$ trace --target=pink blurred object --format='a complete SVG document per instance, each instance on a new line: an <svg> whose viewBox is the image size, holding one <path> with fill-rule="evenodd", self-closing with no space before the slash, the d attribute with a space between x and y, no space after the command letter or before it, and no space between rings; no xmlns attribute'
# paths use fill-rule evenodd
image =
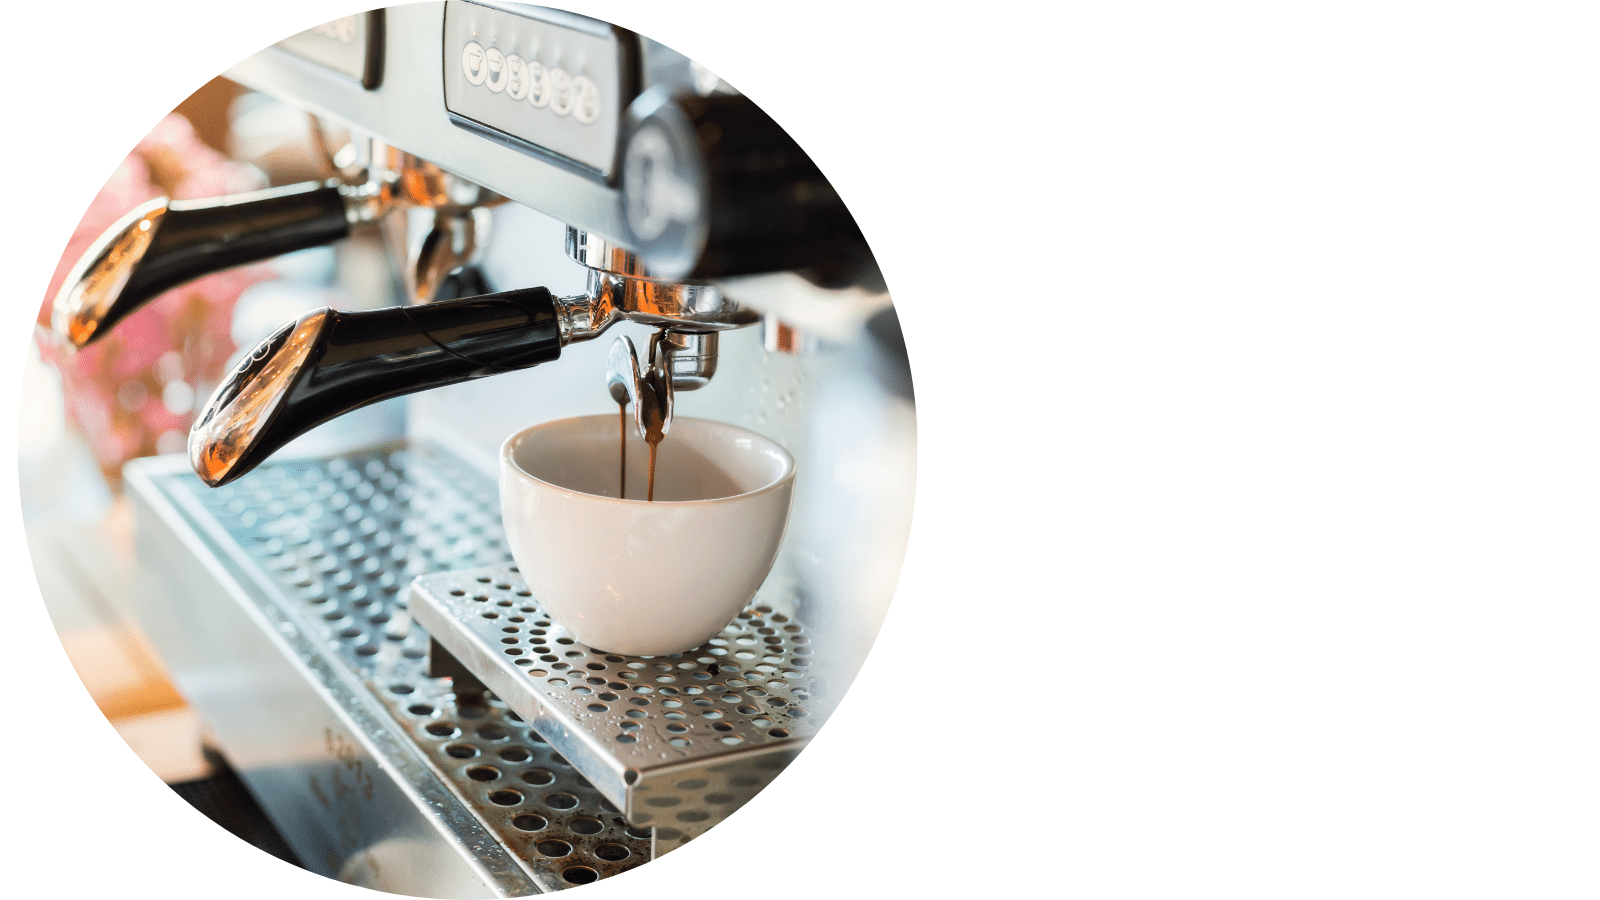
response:
<svg viewBox="0 0 1600 900"><path fill-rule="evenodd" d="M135 457L179 450L200 404L218 382L235 347L230 335L234 306L241 293L252 284L272 276L269 266L258 264L212 274L172 289L125 319L99 341L76 353L62 346L40 348L64 375L69 415L83 431L111 485L119 485L122 464ZM51 304L69 269L100 235L129 210L152 198L197 199L258 189L266 186L258 170L233 162L200 141L188 120L174 113L162 120L118 167L80 221L51 280L38 320L48 327Z"/></svg>

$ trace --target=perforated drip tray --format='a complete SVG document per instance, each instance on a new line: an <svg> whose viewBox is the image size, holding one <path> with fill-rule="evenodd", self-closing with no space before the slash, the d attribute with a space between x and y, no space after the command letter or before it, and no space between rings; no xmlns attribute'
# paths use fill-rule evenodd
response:
<svg viewBox="0 0 1600 900"><path fill-rule="evenodd" d="M418 795L445 829L454 813L438 812L453 804L464 805L542 890L554 890L618 874L651 859L652 828L627 821L618 805L560 750L497 696L453 688L452 680L427 675L429 633L412 622L405 590L415 575L508 563L493 481L445 455L422 447L389 447L340 457L272 462L230 486L212 491L201 484L177 461L150 483L227 554L249 559L275 616L316 641L331 664L355 675L393 720L383 727L408 737L453 797Z"/></svg>
<svg viewBox="0 0 1600 900"><path fill-rule="evenodd" d="M635 825L654 825L657 854L709 829L759 791L792 759L812 732L809 636L801 624L758 602L745 609L717 636L695 650L664 657L631 657L595 651L581 644L550 619L515 568L505 565L423 576L412 583L410 607L416 621L434 637L436 654L445 651L533 727Z"/></svg>

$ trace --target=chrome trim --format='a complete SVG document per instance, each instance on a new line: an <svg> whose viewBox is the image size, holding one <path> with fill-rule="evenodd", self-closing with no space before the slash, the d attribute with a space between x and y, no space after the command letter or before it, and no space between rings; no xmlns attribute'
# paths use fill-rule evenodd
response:
<svg viewBox="0 0 1600 900"><path fill-rule="evenodd" d="M623 334L615 339L607 357L606 383L612 398L621 406L632 403L634 410L634 420L639 436L649 444L657 444L669 433L673 414L673 381L667 374L671 365L671 347L659 334L651 336L650 361L647 367L640 368L632 340Z"/></svg>
<svg viewBox="0 0 1600 900"><path fill-rule="evenodd" d="M682 694L683 709L701 720L699 725L659 701L673 699L665 692L649 705L615 704L597 713L594 693L578 679L563 679L543 661L521 666L547 646L521 638L521 651L508 651L506 619L484 619L482 612L509 598L531 620L548 616L537 597L524 597L529 590L520 572L507 564L424 575L410 583L408 610L433 639L431 652L445 650L533 728L621 812L629 825L653 827L653 856L657 858L711 829L766 786L795 757L822 724L810 654L814 630L767 606L759 596L707 644L680 656L697 659L696 671L712 675L704 683L662 658L626 657L594 650L576 642L562 645L578 655L562 657L573 671L606 675L607 680L648 680L662 672L655 664L671 665L680 690L685 683L706 685L704 695ZM764 658L755 662L784 672L781 678L743 679L737 651L758 645ZM567 636L564 627L554 622L546 633L550 645Z"/></svg>
<svg viewBox="0 0 1600 900"><path fill-rule="evenodd" d="M152 243L170 202L167 197L158 197L136 207L105 232L83 255L67 275L53 302L51 322L54 332L79 350L87 345L97 333L103 321Z"/></svg>
<svg viewBox="0 0 1600 900"><path fill-rule="evenodd" d="M671 382L672 388L677 391L692 391L708 385L716 370L718 355L718 332L694 333L666 331L659 336L669 353Z"/></svg>
<svg viewBox="0 0 1600 900"><path fill-rule="evenodd" d="M601 236L568 227L564 246L570 258L589 269L586 294L557 299L564 315L562 335L563 344L595 338L616 321L624 319L677 333L708 333L750 326L759 322L760 314L729 299L717 288L707 283L666 281L652 277L635 254Z"/></svg>
<svg viewBox="0 0 1600 900"><path fill-rule="evenodd" d="M266 340L250 355L245 357L236 368L217 388L204 407L206 411L191 429L188 444L190 462L197 476L209 486L216 487L252 448L257 436L284 402L324 328L331 310L324 308L303 315L289 327L286 340Z"/></svg>
<svg viewBox="0 0 1600 900"><path fill-rule="evenodd" d="M651 277L635 254L624 247L597 234L570 227L566 231L565 245L567 254L575 261L587 267L630 277L647 279Z"/></svg>
<svg viewBox="0 0 1600 900"><path fill-rule="evenodd" d="M393 183L400 202L415 206L458 213L463 213L475 208L495 206L505 202L507 198L422 158L373 140L374 175Z"/></svg>
<svg viewBox="0 0 1600 900"><path fill-rule="evenodd" d="M440 285L451 272L475 260L481 249L488 243L492 219L490 211L484 206L457 210L436 209L428 233L407 252L405 276L412 303L425 303L435 298Z"/></svg>

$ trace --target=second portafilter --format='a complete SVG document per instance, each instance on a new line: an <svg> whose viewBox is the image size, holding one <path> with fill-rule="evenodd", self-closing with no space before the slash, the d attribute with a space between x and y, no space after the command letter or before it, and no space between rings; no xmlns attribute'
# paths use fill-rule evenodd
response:
<svg viewBox="0 0 1600 900"><path fill-rule="evenodd" d="M432 298L443 275L471 261L486 240L487 208L505 201L503 197L421 159L376 141L356 140L353 161L341 166L330 153L330 164L345 173L324 181L295 184L243 194L187 201L158 197L138 206L112 225L76 262L53 301L51 327L65 341L79 349L103 336L117 323L169 289L217 271L340 240L358 226L390 220L389 212L413 206L434 212L431 232L400 258L405 258L404 277L413 303ZM322 147L320 127L312 129Z"/></svg>

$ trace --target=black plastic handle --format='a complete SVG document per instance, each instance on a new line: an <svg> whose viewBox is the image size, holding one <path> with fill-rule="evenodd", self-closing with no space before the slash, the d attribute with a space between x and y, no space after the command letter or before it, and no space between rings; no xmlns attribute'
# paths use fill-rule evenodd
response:
<svg viewBox="0 0 1600 900"><path fill-rule="evenodd" d="M212 487L221 486L245 474L292 439L333 418L384 399L531 366L559 358L561 343L554 298L546 288L534 288L407 307L351 312L324 309L301 316L261 343L220 385L190 433L189 451L196 473Z"/></svg>
<svg viewBox="0 0 1600 900"><path fill-rule="evenodd" d="M337 187L314 181L244 194L193 201L152 202L119 222L92 248L56 299L56 329L80 348L105 334L110 328L166 290L216 271L339 240L350 233L344 198Z"/></svg>

